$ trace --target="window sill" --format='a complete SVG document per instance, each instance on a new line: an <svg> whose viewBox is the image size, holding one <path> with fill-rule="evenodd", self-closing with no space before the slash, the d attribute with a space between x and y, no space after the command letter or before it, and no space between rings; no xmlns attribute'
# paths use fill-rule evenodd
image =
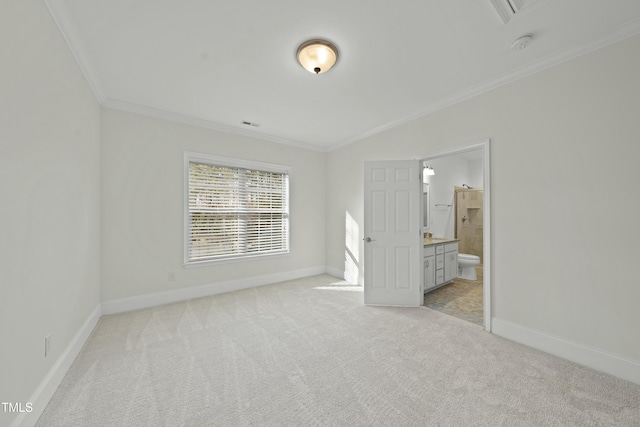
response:
<svg viewBox="0 0 640 427"><path fill-rule="evenodd" d="M292 254L289 252L284 253L279 253L264 255L254 255L231 258L227 258L212 260L208 260L189 262L183 262L183 268L188 269L195 268L210 267L218 265L237 263L252 261L272 259L277 258L288 257Z"/></svg>

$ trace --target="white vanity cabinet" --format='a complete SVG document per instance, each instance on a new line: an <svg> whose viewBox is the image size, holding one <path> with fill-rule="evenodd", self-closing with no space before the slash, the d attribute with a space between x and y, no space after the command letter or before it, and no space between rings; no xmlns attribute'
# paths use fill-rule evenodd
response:
<svg viewBox="0 0 640 427"><path fill-rule="evenodd" d="M424 287L423 289L425 293L430 290L436 286L436 279L435 248L428 246L424 248L424 257L423 261L424 275Z"/></svg>
<svg viewBox="0 0 640 427"><path fill-rule="evenodd" d="M458 243L457 242L453 243L449 243L444 245L444 282L448 282L454 279L457 275L458 267L458 263L457 259L458 255Z"/></svg>
<svg viewBox="0 0 640 427"><path fill-rule="evenodd" d="M425 243L424 250L424 292L427 292L435 288L448 283L457 277L458 265L457 259L458 257L458 243L454 240L443 240L442 242Z"/></svg>
<svg viewBox="0 0 640 427"><path fill-rule="evenodd" d="M436 285L440 285L444 283L444 245L440 244L435 246L436 254Z"/></svg>

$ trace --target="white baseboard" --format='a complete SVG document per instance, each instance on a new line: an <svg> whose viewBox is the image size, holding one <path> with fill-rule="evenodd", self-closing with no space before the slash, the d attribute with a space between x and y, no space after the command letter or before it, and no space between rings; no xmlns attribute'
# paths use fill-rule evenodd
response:
<svg viewBox="0 0 640 427"><path fill-rule="evenodd" d="M346 276L345 271L336 268L330 267L327 266L326 270L327 274L329 274L335 277L339 278L343 280L347 280ZM361 286L364 286L364 277L363 275L359 275L357 279L357 283L353 283ZM352 280L350 280L350 283L352 283Z"/></svg>
<svg viewBox="0 0 640 427"><path fill-rule="evenodd" d="M332 276L342 279L344 279L344 271L331 267L327 266L326 269L326 273Z"/></svg>
<svg viewBox="0 0 640 427"><path fill-rule="evenodd" d="M503 320L492 318L492 333L497 335L543 351L576 363L626 380L640 385L640 361L630 359L609 353L599 349L569 341L565 339L534 330Z"/></svg>
<svg viewBox="0 0 640 427"><path fill-rule="evenodd" d="M33 410L29 413L25 412L21 413L14 421L12 427L30 427L35 425L58 387L87 340L97 324L102 314L101 305L97 305L85 321L67 347L62 353L32 395L29 401L32 405Z"/></svg>
<svg viewBox="0 0 640 427"><path fill-rule="evenodd" d="M326 266L317 266L309 268L273 274L258 276L191 287L175 290L142 295L138 296L102 302L102 313L106 315L124 312L203 297L260 286L326 273L331 274Z"/></svg>

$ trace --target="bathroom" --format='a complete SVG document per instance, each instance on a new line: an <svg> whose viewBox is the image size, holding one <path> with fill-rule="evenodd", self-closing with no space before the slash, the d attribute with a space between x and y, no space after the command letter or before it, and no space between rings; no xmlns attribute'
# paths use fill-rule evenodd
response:
<svg viewBox="0 0 640 427"><path fill-rule="evenodd" d="M483 151L479 149L426 160L423 189L425 205L424 230L426 236L442 239L458 239L458 274L452 281L425 293L424 305L428 307L483 326L483 213Z"/></svg>

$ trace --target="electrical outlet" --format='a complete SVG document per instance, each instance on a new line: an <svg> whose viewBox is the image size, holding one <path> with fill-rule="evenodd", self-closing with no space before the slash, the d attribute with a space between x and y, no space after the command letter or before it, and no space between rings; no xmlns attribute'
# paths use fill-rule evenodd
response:
<svg viewBox="0 0 640 427"><path fill-rule="evenodd" d="M175 281L176 279L175 272L168 272L168 280L171 281Z"/></svg>
<svg viewBox="0 0 640 427"><path fill-rule="evenodd" d="M52 335L50 334L49 334L45 337L44 342L44 356L47 357L51 352L51 339Z"/></svg>

